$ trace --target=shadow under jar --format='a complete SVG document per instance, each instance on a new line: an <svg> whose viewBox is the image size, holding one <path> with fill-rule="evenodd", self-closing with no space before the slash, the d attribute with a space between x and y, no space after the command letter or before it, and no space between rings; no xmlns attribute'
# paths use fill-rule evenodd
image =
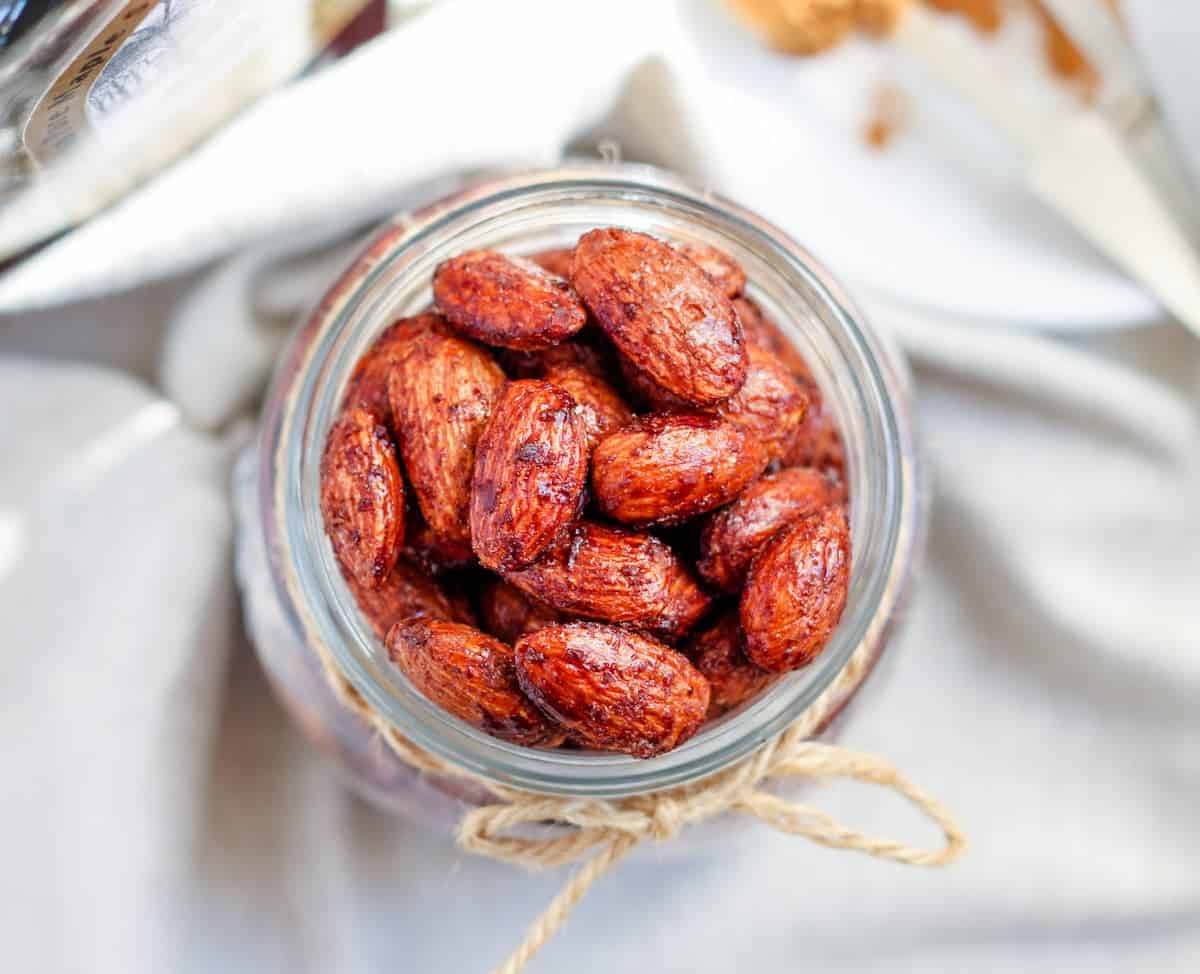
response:
<svg viewBox="0 0 1200 974"><path fill-rule="evenodd" d="M240 528L238 566L249 628L266 672L289 713L312 740L341 764L355 788L379 804L451 830L463 801L486 800L486 792L467 781L416 773L332 693L313 646L319 639L358 693L413 743L451 764L498 783L555 795L619 797L691 782L727 767L784 729L833 682L859 647L868 662L838 696L831 720L838 717L879 660L906 598L922 536L924 512L906 371L894 350L869 328L824 269L786 235L761 218L661 171L633 165L584 163L480 184L384 227L327 293L287 347L269 394L258 448L243 456L235 478ZM671 752L644 761L621 754L524 748L491 737L448 714L420 694L394 665L346 586L325 533L319 501L319 470L326 438L356 363L388 324L429 307L433 272L441 262L464 251L487 248L521 255L573 244L581 233L602 226L622 226L677 243L709 244L731 254L747 272L747 294L771 316L806 361L841 432L850 497L852 566L846 610L823 653L808 667L785 675L743 706L704 725L697 735Z"/></svg>

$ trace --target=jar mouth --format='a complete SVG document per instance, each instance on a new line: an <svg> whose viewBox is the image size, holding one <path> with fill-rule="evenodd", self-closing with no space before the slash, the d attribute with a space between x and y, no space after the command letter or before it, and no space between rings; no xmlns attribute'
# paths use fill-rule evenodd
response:
<svg viewBox="0 0 1200 974"><path fill-rule="evenodd" d="M619 797L691 782L727 767L785 729L827 689L863 643L881 645L907 585L919 534L913 432L897 402L907 401L907 378L893 349L872 332L823 267L781 230L737 205L650 166L580 162L546 172L506 177L479 185L386 226L324 298L293 340L276 381L291 385L268 401L281 403L265 420L260 475L263 509L277 514L265 527L281 599L304 639L321 641L358 692L410 741L450 763L499 784L555 795ZM824 651L811 665L784 677L739 710L706 725L695 737L669 753L645 760L619 754L523 748L486 735L428 701L387 658L386 651L354 604L323 530L318 476L325 439L352 369L377 334L394 320L429 306L432 271L440 261L462 250L489 247L522 253L571 244L587 228L618 224L664 237L710 244L729 251L747 269L748 294L765 307L807 360L842 431L851 495L852 568L846 611Z"/></svg>

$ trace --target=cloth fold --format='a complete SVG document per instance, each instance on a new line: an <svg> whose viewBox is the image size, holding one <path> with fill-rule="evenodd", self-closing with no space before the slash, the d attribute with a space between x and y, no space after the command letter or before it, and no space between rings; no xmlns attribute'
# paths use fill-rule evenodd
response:
<svg viewBox="0 0 1200 974"><path fill-rule="evenodd" d="M0 934L15 947L8 961L23 971L86 971L121 962L126 971L178 969L192 879L188 850L202 837L209 766L229 646L237 629L230 568L231 519L226 493L230 448L184 427L177 407L117 372L23 360L0 360L0 452L5 458L0 485L0 616L6 624L0 683L0 728L5 738L2 793L5 868Z"/></svg>

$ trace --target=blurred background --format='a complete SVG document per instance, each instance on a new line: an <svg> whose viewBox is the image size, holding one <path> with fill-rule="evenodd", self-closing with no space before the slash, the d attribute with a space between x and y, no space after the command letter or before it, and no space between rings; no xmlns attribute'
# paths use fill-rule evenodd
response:
<svg viewBox="0 0 1200 974"><path fill-rule="evenodd" d="M425 204L486 174L552 166L566 157L617 158L663 166L766 215L827 264L878 329L898 341L912 366L931 493L927 559L889 664L840 742L883 754L952 807L972 839L967 857L947 870L900 869L739 822L639 852L603 881L529 970L793 971L1198 970L1200 962L1200 418L1200 7L1185 0L681 0L556 3L545 0L270 0L233 6L210 0L0 0L0 613L3 622L0 928L14 971L485 971L504 957L565 878L468 857L442 832L384 814L354 796L286 719L263 678L243 626L234 572L233 462L253 438L264 387L286 337L380 220ZM832 785L813 801L859 827L932 845L937 837L895 799Z"/></svg>

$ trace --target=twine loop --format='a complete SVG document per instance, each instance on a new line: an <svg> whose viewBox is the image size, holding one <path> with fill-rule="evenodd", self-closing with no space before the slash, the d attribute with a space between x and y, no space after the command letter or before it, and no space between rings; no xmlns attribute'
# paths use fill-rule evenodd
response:
<svg viewBox="0 0 1200 974"><path fill-rule="evenodd" d="M792 740L767 744L755 758L703 782L657 793L607 801L586 801L530 795L473 809L460 821L458 842L469 851L532 868L546 868L578 861L600 845L671 840L684 828L732 811L749 815L782 832L801 836L824 846L858 851L875 857L912 865L936 866L952 862L965 850L966 838L947 809L882 758L818 742ZM815 807L786 799L763 786L792 778L822 780L841 778L884 787L904 797L941 830L945 844L939 849L924 849L891 839L875 837L844 825Z"/></svg>
<svg viewBox="0 0 1200 974"><path fill-rule="evenodd" d="M946 808L881 757L806 739L790 730L737 765L706 780L662 792L607 801L583 800L524 795L469 811L460 824L458 841L465 850L532 868L557 866L590 857L529 929L523 942L495 974L518 974L536 951L550 939L594 882L643 840L670 841L682 828L732 811L749 815L782 832L797 835L826 847L851 850L906 865L937 866L953 863L966 849L966 837ZM940 848L925 849L887 838L875 837L842 824L815 807L786 799L766 786L791 779L824 780L845 779L886 788L905 798L941 830L944 841ZM542 828L533 835L526 830L536 824ZM548 825L555 834L544 835Z"/></svg>

